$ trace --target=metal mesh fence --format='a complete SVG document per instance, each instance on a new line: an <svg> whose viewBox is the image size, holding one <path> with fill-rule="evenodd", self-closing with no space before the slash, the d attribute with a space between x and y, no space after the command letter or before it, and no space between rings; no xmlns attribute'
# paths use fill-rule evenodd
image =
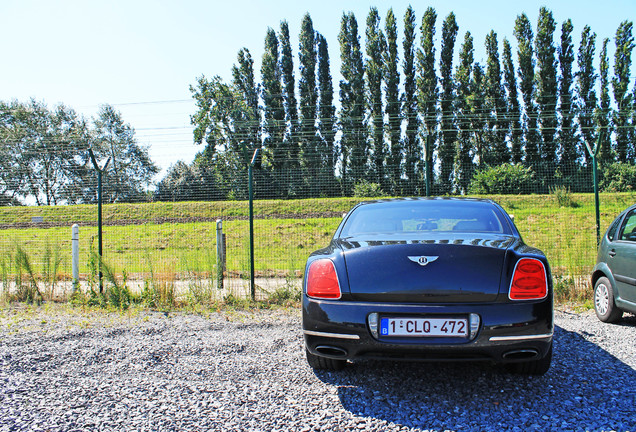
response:
<svg viewBox="0 0 636 432"><path fill-rule="evenodd" d="M196 300L247 296L250 291L249 187L247 166L237 157L228 161L228 155L215 155L208 167L189 168L189 174L162 184L142 202L109 202L114 173L105 173L105 202L103 206L103 245L104 283L125 285L134 292L166 297L189 298ZM254 208L254 252L255 288L257 298L265 298L281 290L298 290L307 257L314 250L327 246L343 215L357 202L393 196L424 196L427 189L423 163L416 171L419 177L409 181L402 168L385 165L381 176L368 166L363 167L361 179L343 176L340 167L327 175L320 172L320 162L299 164L275 172L266 154L255 162L253 180ZM480 170L476 167L465 191L461 191L455 176L450 185L440 184L439 163L432 170L436 177L429 183L429 195L439 195L444 188L456 195L493 198L512 215L526 243L543 250L549 258L557 286L585 290L596 256L596 224L591 169L582 165L569 172L554 166L550 173L524 165L506 164ZM79 277L81 290L98 289L98 210L96 204L67 204L60 205L0 206L0 265L2 290L5 294L35 282L45 297L67 296L73 290L71 225L79 225ZM601 172L601 231L605 229L618 213L636 200L635 192L612 192L607 165ZM225 267L218 261L217 240L217 221L223 221ZM97 174L84 175L81 187L95 200Z"/></svg>

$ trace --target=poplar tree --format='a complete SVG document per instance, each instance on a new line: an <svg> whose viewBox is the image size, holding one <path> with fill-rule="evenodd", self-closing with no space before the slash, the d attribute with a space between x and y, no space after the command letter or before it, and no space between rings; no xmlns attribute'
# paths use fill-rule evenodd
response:
<svg viewBox="0 0 636 432"><path fill-rule="evenodd" d="M338 155L335 145L336 123L335 108L333 104L333 84L330 69L330 63L327 40L319 33L316 35L317 47L318 71L318 123L319 133L321 140L320 154L321 160L321 166L320 175L323 180L323 186L330 196L335 194L335 168Z"/></svg>
<svg viewBox="0 0 636 432"><path fill-rule="evenodd" d="M577 97L576 114L581 136L585 145L592 149L596 142L595 119L594 115L597 104L597 99L595 87L597 77L594 66L594 61L596 34L592 32L589 26L585 26L581 34L581 40L579 46L577 59L578 71L576 75L576 91ZM585 147L583 151L586 163L589 161L590 155Z"/></svg>
<svg viewBox="0 0 636 432"><path fill-rule="evenodd" d="M504 79L507 96L506 100L507 106L507 124L509 135L511 159L514 164L521 163L523 159L522 146L522 142L521 115L518 95L516 75L512 58L511 46L508 40L504 37L503 44L503 53Z"/></svg>
<svg viewBox="0 0 636 432"><path fill-rule="evenodd" d="M473 39L470 32L466 32L459 56L459 64L455 75L456 85L456 109L458 132L455 159L455 180L457 185L458 193L466 194L473 174L473 161L471 141L471 99L472 95L471 88L471 78L473 67L474 56Z"/></svg>
<svg viewBox="0 0 636 432"><path fill-rule="evenodd" d="M372 145L372 174L375 180L385 191L387 186L385 175L385 156L384 129L382 95L383 69L383 53L386 48L386 42L380 28L380 19L377 8L372 7L367 17L366 36L366 49L367 59L365 68L367 92L367 106L370 122L370 141Z"/></svg>
<svg viewBox="0 0 636 432"><path fill-rule="evenodd" d="M561 167L565 175L573 175L576 169L576 162L580 154L579 150L574 122L575 114L572 98L572 88L573 82L572 65L574 61L574 49L571 35L573 28L572 22L569 19L563 22L561 29L561 42L558 51L560 73L559 92L559 106L560 118L559 136L559 148Z"/></svg>
<svg viewBox="0 0 636 432"><path fill-rule="evenodd" d="M454 114L454 99L455 99L453 78L452 75L454 47L458 29L454 14L451 12L444 21L442 28L442 43L440 55L441 95L440 109L441 113L441 130L438 154L440 161L440 172L438 182L438 186L440 193L445 194L451 193L453 189L453 178L452 178L457 136Z"/></svg>
<svg viewBox="0 0 636 432"><path fill-rule="evenodd" d="M609 70L609 63L607 51L607 46L610 40L605 37L600 54L599 73L599 79L600 97L599 106L595 112L595 116L597 128L597 136L602 133L603 139L599 151L599 158L601 162L605 164L610 163L614 160L614 153L611 144L610 136L611 118L611 111L609 89L609 80L608 76Z"/></svg>
<svg viewBox="0 0 636 432"><path fill-rule="evenodd" d="M515 23L514 34L517 40L518 48L518 71L520 80L519 84L524 104L524 139L525 161L526 165L531 166L536 166L539 161L539 139L537 133L537 114L534 100L535 92L535 75L534 70L535 64L533 46L533 41L534 37L529 19L525 14L518 16Z"/></svg>
<svg viewBox="0 0 636 432"><path fill-rule="evenodd" d="M550 11L544 7L540 7L535 44L538 70L537 75L537 99L539 126L541 137L540 155L543 163L543 177L553 173L554 162L556 161L556 151L555 138L557 123L556 109L557 105L557 81L554 39L554 32L556 28L556 23Z"/></svg>
<svg viewBox="0 0 636 432"><path fill-rule="evenodd" d="M403 144L404 152L404 162L405 166L404 170L407 184L407 188L403 190L403 193L410 194L417 194L420 192L418 171L420 171L421 151L421 147L419 144L417 131L419 127L418 120L418 105L416 79L415 56L415 32L416 26L415 22L416 18L413 10L410 5L406 11L404 17L404 31L403 48L404 58L403 63L404 85L404 92L402 96L402 115L405 121L404 127L405 131Z"/></svg>
<svg viewBox="0 0 636 432"><path fill-rule="evenodd" d="M261 147L260 126L260 122L258 100L258 88L255 82L252 57L247 47L238 51L237 59L238 65L232 66L233 84L238 91L245 106L245 117L237 128L239 140L243 140L248 147L250 157L254 150Z"/></svg>
<svg viewBox="0 0 636 432"><path fill-rule="evenodd" d="M302 162L304 173L303 180L310 190L310 197L319 195L320 186L317 179L319 164L316 131L316 107L317 101L316 78L316 54L315 33L310 15L306 13L301 23L301 30L299 38L299 66L300 70L299 87L299 98L300 102L299 117L299 128L300 134L299 139L302 156Z"/></svg>
<svg viewBox="0 0 636 432"><path fill-rule="evenodd" d="M341 129L342 171L344 192L348 194L352 185L363 179L366 170L368 153L364 120L365 101L364 84L364 70L359 38L357 20L352 12L342 16L339 38L341 55L341 73L343 78L340 82L340 98L341 106L340 117Z"/></svg>
<svg viewBox="0 0 636 432"><path fill-rule="evenodd" d="M492 30L487 36L485 41L487 56L487 61L485 81L485 89L487 116L487 122L489 130L486 157L485 162L492 166L510 162L510 155L506 141L507 124L506 113L506 108L503 87L501 83L501 67L499 57L497 34Z"/></svg>
<svg viewBox="0 0 636 432"><path fill-rule="evenodd" d="M426 172L426 177L432 186L434 184L433 177L433 160L432 155L435 151L436 133L438 121L437 116L437 107L438 93L437 78L435 68L435 51L434 42L436 15L434 8L428 7L422 19L421 32L421 48L417 51L418 69L419 73L417 79L418 99L419 111L423 118L424 125L427 136L423 139L430 139L430 147L424 156L428 162L428 172Z"/></svg>
<svg viewBox="0 0 636 432"><path fill-rule="evenodd" d="M616 138L616 151L619 162L625 162L632 161L636 155L633 143L629 143L630 130L632 126L629 123L632 114L633 104L633 97L629 92L631 60L631 56L634 46L634 38L632 34L633 23L630 21L623 21L617 29L615 39L616 49L614 57L614 76L612 80L612 85L616 109L613 116L614 131Z"/></svg>
<svg viewBox="0 0 636 432"><path fill-rule="evenodd" d="M486 136L489 132L487 124L487 111L485 106L486 94L485 95L486 80L483 66L476 62L473 68L473 76L471 80L470 97L470 117L471 121L470 125L472 137L472 142L471 146L474 152L474 156L476 160L476 168L481 170L485 168Z"/></svg>
<svg viewBox="0 0 636 432"><path fill-rule="evenodd" d="M278 39L275 32L272 28L268 28L265 39L265 50L262 58L261 73L261 95L263 102L264 119L263 122L263 130L265 134L264 145L268 152L272 168L275 176L280 175L280 171L285 162L285 155L282 148L285 132L285 122L284 102L282 94L281 79L281 74L279 64L279 60Z"/></svg>
<svg viewBox="0 0 636 432"><path fill-rule="evenodd" d="M296 171L299 165L298 128L298 111L297 102L295 94L295 83L293 58L288 25L287 21L281 21L280 28L279 39L281 52L280 55L280 64L286 128L284 148L285 146L286 162L287 168Z"/></svg>
<svg viewBox="0 0 636 432"><path fill-rule="evenodd" d="M386 46L383 57L383 68L385 87L384 87L386 102L384 111L387 121L385 126L388 142L387 171L390 178L390 190L393 195L400 194L401 169L403 156L401 142L400 138L401 134L401 121L399 95L399 86L400 78L398 70L397 29L396 20L392 9L388 10L385 22Z"/></svg>

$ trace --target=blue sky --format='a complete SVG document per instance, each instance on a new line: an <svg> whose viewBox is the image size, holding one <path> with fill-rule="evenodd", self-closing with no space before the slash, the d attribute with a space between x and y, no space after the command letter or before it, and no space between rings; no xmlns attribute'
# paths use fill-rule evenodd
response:
<svg viewBox="0 0 636 432"><path fill-rule="evenodd" d="M109 103L121 111L125 120L135 128L140 142L150 146L151 157L164 169L179 159L189 161L202 148L193 145L189 117L195 111L188 88L202 73L209 77L219 75L229 82L231 67L240 48L246 47L252 52L258 77L265 33L269 26L278 31L281 20L288 20L293 46L297 47L301 19L306 12L310 13L316 30L326 37L330 47L332 73L336 92L339 75L339 51L337 36L343 11L352 11L356 14L364 45L364 28L369 7L377 6L383 20L389 7L393 8L400 27L404 12L410 3L414 9L419 23L426 8L431 5L438 13L437 40L439 45L442 21L451 11L455 13L459 27L458 46L467 30L474 36L476 61L484 61L483 40L491 29L497 31L500 44L505 36L515 45L512 33L516 16L525 11L535 27L539 9L543 4L551 10L558 25L555 44L560 36L560 25L567 17L573 20L575 49L584 25L589 25L597 35L597 55L603 38L613 39L617 26L624 20L636 20L636 0L609 0L511 1L469 0L417 2L399 1L386 2L321 0L317 2L281 1L113 0L99 2L87 0L0 0L0 37L2 41L2 64L0 68L0 100L27 100L32 97L52 107L61 102L89 118L95 115L100 104Z"/></svg>

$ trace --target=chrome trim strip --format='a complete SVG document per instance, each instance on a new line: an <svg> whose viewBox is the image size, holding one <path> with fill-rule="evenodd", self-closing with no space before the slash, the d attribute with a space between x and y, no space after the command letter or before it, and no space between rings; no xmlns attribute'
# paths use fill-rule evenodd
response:
<svg viewBox="0 0 636 432"><path fill-rule="evenodd" d="M495 336L490 338L489 341L505 341L524 340L528 340L543 339L552 337L554 333L550 333L546 334L532 335L508 336Z"/></svg>
<svg viewBox="0 0 636 432"><path fill-rule="evenodd" d="M360 335L331 333L314 331L307 330L303 330L304 334L313 336L328 337L343 339L360 340Z"/></svg>

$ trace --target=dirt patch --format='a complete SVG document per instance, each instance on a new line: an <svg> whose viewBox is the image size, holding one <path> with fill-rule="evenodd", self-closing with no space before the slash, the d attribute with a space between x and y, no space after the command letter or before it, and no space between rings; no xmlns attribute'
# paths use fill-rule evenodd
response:
<svg viewBox="0 0 636 432"><path fill-rule="evenodd" d="M248 216L227 216L201 217L186 217L182 218L174 217L164 217L148 219L129 219L103 220L103 226L125 226L130 225L159 224L176 223L174 224L205 222L215 222L219 219L225 221L244 220L248 220ZM43 229L59 227L67 227L74 224L81 226L98 226L96 221L53 221L49 222L20 222L0 224L0 230L7 229L28 229L39 228ZM342 212L314 212L315 213L279 214L254 215L254 219L298 219L321 218L337 218L342 217Z"/></svg>

